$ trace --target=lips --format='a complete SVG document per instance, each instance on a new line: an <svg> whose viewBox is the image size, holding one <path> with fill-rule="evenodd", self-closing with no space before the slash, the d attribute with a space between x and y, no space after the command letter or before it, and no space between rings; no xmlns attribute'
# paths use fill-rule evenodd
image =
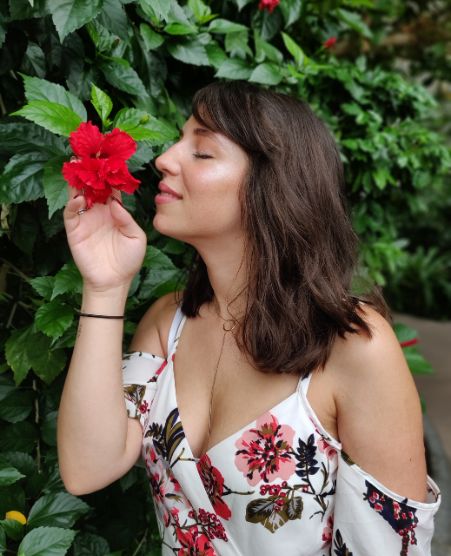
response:
<svg viewBox="0 0 451 556"><path fill-rule="evenodd" d="M165 194L170 195L178 199L182 199L182 195L181 195L172 189L166 184L162 182L160 182L158 187L162 194Z"/></svg>

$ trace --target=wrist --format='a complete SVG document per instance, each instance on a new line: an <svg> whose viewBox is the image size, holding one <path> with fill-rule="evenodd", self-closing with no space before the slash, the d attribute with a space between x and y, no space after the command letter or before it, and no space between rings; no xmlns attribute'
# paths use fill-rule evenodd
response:
<svg viewBox="0 0 451 556"><path fill-rule="evenodd" d="M108 315L119 315L124 314L128 293L130 285L125 285L103 290L93 289L88 286L84 286L83 291L82 303L80 309L81 312L90 313L96 313Z"/></svg>

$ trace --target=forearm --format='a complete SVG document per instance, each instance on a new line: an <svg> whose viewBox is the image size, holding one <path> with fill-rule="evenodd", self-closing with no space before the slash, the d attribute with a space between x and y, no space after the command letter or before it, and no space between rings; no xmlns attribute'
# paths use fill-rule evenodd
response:
<svg viewBox="0 0 451 556"><path fill-rule="evenodd" d="M78 333L60 404L58 420L58 450L61 473L66 485L96 484L116 475L126 452L128 421L123 398L121 371L123 320L84 317L80 317ZM108 315L123 315L128 288L124 287L101 293L89 291L83 293L82 312Z"/></svg>

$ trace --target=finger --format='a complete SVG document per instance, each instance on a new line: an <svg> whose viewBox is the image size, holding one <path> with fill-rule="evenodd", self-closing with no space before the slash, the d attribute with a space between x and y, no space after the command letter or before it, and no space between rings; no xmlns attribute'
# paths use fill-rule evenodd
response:
<svg viewBox="0 0 451 556"><path fill-rule="evenodd" d="M83 195L79 195L70 199L67 204L65 208L63 213L65 225L68 232L74 229L78 224L81 214L78 212L81 210L86 209L86 200Z"/></svg>
<svg viewBox="0 0 451 556"><path fill-rule="evenodd" d="M77 189L74 187L67 185L66 192L67 190L67 197L68 201L80 195L82 195L82 191Z"/></svg>
<svg viewBox="0 0 451 556"><path fill-rule="evenodd" d="M115 222L115 224L119 229L121 233L128 237L132 238L138 237L142 231L131 215L123 206L121 201L117 199L111 199L111 214Z"/></svg>

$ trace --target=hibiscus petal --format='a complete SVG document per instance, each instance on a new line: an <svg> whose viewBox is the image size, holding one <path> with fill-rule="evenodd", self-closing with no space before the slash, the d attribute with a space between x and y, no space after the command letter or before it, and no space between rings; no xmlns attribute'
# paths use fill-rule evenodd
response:
<svg viewBox="0 0 451 556"><path fill-rule="evenodd" d="M76 131L75 131L70 134L69 141L73 151L79 157L95 157L99 152L104 139L98 127L88 121L80 124Z"/></svg>
<svg viewBox="0 0 451 556"><path fill-rule="evenodd" d="M83 189L84 183L80 180L79 175L79 164L78 160L73 162L66 162L63 164L62 171L63 176L70 186L79 189Z"/></svg>
<svg viewBox="0 0 451 556"><path fill-rule="evenodd" d="M140 181L134 178L130 173L124 161L116 158L111 158L109 159L105 159L105 163L103 169L103 178L109 185L111 187L118 189L127 193L132 193L136 190L140 183Z"/></svg>
<svg viewBox="0 0 451 556"><path fill-rule="evenodd" d="M136 150L136 143L132 138L132 137L125 132L116 128L104 136L101 148L101 156L108 157L113 157L126 160L134 154Z"/></svg>

